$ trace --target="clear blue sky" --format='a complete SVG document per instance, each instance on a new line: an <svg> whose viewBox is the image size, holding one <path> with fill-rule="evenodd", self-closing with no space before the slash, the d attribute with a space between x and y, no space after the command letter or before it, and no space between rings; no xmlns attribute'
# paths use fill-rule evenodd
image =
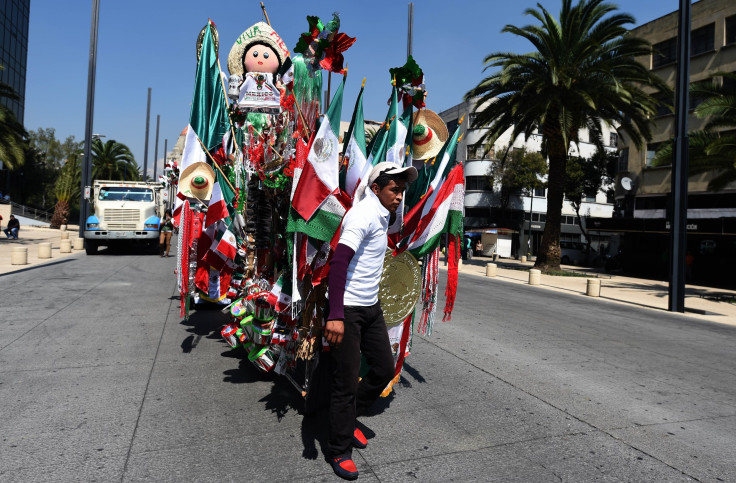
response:
<svg viewBox="0 0 736 483"><path fill-rule="evenodd" d="M188 120L196 63L196 36L210 17L216 23L220 37L220 60L226 70L227 55L236 38L251 25L263 19L259 1L144 0L101 0L93 132L127 144L142 167L144 156L147 88L152 87L151 117L148 160L150 170L154 157L156 114L161 116L158 157L162 161L165 138L170 151ZM415 0L413 55L424 72L428 90L427 107L438 112L461 102L462 96L482 78L482 59L492 51L529 52L530 45L513 35L500 33L505 24L525 25L534 21L522 12L537 3L531 1L475 0ZM59 139L72 135L81 141L84 137L86 96L92 0L32 0L31 7L25 116L26 129L55 128ZM343 120L349 120L363 76L367 78L364 106L366 119L383 120L390 91L389 68L405 64L408 2L385 0L302 1L266 0L266 6L272 25L292 50L301 32L307 31L307 14L329 19L333 11L340 11L341 31L358 39L345 55L349 70L344 99ZM623 11L634 15L637 26L678 9L678 0L623 0L615 2ZM542 4L556 15L559 11L560 0L542 0ZM333 92L340 76L333 75Z"/></svg>

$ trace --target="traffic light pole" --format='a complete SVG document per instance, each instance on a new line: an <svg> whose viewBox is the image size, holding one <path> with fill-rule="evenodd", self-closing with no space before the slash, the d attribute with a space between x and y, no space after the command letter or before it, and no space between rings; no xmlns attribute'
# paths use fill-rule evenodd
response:
<svg viewBox="0 0 736 483"><path fill-rule="evenodd" d="M92 8L88 79L86 111L84 154L82 162L80 206L79 237L83 238L86 220L89 215L89 203L88 199L91 195L87 190L91 190L92 166L91 146L93 127L94 102L96 67L99 12L99 0L92 0Z"/></svg>

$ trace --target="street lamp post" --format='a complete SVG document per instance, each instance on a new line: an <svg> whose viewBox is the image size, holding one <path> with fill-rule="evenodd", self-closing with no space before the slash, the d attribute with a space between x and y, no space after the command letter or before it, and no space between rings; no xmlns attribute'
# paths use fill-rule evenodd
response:
<svg viewBox="0 0 736 483"><path fill-rule="evenodd" d="M84 153L81 181L79 236L83 238L86 220L89 214L89 210L88 197L86 191L91 183L91 173L92 169L91 156L91 149L93 122L96 64L98 32L99 10L99 0L92 0L90 44L88 71L88 78L86 112Z"/></svg>
<svg viewBox="0 0 736 483"><path fill-rule="evenodd" d="M685 312L685 255L687 236L686 228L687 220L688 162L688 103L690 47L690 0L680 0L679 15L676 78L674 155L672 167L671 181L672 203L669 218L671 224L670 257L671 274L668 294L669 302L668 307L670 311Z"/></svg>

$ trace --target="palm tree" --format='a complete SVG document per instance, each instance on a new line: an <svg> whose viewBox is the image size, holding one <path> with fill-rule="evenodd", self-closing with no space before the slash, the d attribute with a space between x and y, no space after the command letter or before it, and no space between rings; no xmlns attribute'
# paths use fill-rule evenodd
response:
<svg viewBox="0 0 736 483"><path fill-rule="evenodd" d="M512 141L523 134L527 139L539 125L542 129L543 149L549 160L547 221L535 266L545 271L559 269L560 258L559 235L567 159L571 143L576 142L580 129L587 129L593 142L602 150L603 123L616 126L620 135L627 135L638 147L651 136L648 118L656 113L657 99L645 91L646 86L653 86L658 90L669 94L671 90L656 76L634 59L639 56L650 55L650 43L628 34L626 25L635 23L630 15L616 12L616 7L601 0L580 0L574 7L571 0L563 0L558 21L541 5L524 12L539 21L540 25L516 26L508 25L501 30L527 39L537 51L526 54L500 52L492 53L485 58L485 70L499 68L466 94L465 99L476 101L477 110L473 127L487 129L483 140L492 141L511 128Z"/></svg>
<svg viewBox="0 0 736 483"><path fill-rule="evenodd" d="M724 188L730 183L736 181L736 134L733 130L736 126L736 74L719 72L713 75L709 80L692 84L690 88L691 96L704 100L695 108L694 113L701 118L709 118L703 129L689 133L688 166L690 176L711 172L716 174L708 183L708 191L718 191ZM673 153L673 145L670 141L657 152L653 160L653 165L657 166L670 165ZM718 82L718 77L722 77L722 82Z"/></svg>
<svg viewBox="0 0 736 483"><path fill-rule="evenodd" d="M74 154L67 159L61 169L54 188L55 194L57 199L50 225L56 227L67 224L72 201L80 198L81 182L81 151Z"/></svg>
<svg viewBox="0 0 736 483"><path fill-rule="evenodd" d="M103 144L99 138L92 141L92 156L93 160L92 173L93 179L118 180L137 180L139 176L138 170L138 166L131 152L127 146L114 140L109 140Z"/></svg>
<svg viewBox="0 0 736 483"><path fill-rule="evenodd" d="M9 169L13 170L23 165L25 159L24 152L25 138L27 134L24 128L17 120L12 112L5 106L0 103L0 159L5 165ZM19 99L19 97L12 88L7 84L0 82L0 98L15 100ZM0 70L4 69L0 64Z"/></svg>

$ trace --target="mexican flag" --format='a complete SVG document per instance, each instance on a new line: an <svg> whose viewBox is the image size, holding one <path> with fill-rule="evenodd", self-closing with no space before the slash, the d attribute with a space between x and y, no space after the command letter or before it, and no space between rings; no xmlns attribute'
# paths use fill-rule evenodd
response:
<svg viewBox="0 0 736 483"><path fill-rule="evenodd" d="M451 171L440 187L429 195L419 204L412 209L406 217L406 225L411 224L410 230L411 234L406 247L415 257L419 258L435 249L439 244L442 233L458 234L462 232L463 226L464 178L462 165L456 165Z"/></svg>
<svg viewBox="0 0 736 483"><path fill-rule="evenodd" d="M230 217L229 207L233 207L233 202L235 198L235 192L230 188L229 184L218 168L216 171L216 181L214 185L211 197L205 219L205 227L209 227L218 221Z"/></svg>
<svg viewBox="0 0 736 483"><path fill-rule="evenodd" d="M360 181L369 174L370 165L367 161L367 155L364 124L363 105L363 101L364 83L358 97L347 135L344 159L348 167L340 173L340 187L352 198Z"/></svg>
<svg viewBox="0 0 736 483"><path fill-rule="evenodd" d="M462 232L462 225L464 190L463 166L452 163L460 134L460 126L447 142L438 155L439 163L428 168L421 170L426 177L430 171L434 176L428 183L428 187L418 203L414 204L404 219L403 237L399 240L394 236L393 240L400 251L407 249L417 258L432 251L439 243L440 235L449 229L453 233L458 231Z"/></svg>
<svg viewBox="0 0 736 483"><path fill-rule="evenodd" d="M197 66L194 91L190 111L190 125L208 151L217 148L230 128L228 113L228 103L221 78L221 73L213 39L216 31L214 23L208 20L203 39L200 55ZM182 171L186 166L181 166Z"/></svg>
<svg viewBox="0 0 736 483"><path fill-rule="evenodd" d="M385 161L394 163L401 166L404 165L406 140L408 128L412 120L412 107L408 106L399 116L398 110L397 89L393 88L391 107L389 111L391 118L397 120L390 123L387 139L387 144Z"/></svg>
<svg viewBox="0 0 736 483"><path fill-rule="evenodd" d="M339 131L343 92L345 77L338 88L329 107L327 114L322 116L321 124L312 144L293 196L292 206L304 220L309 221L324 201L339 188Z"/></svg>
<svg viewBox="0 0 736 483"><path fill-rule="evenodd" d="M237 253L237 240L235 235L230 231L228 226L224 232L219 233L214 242L215 246L215 250L227 258L233 261Z"/></svg>
<svg viewBox="0 0 736 483"><path fill-rule="evenodd" d="M291 295L292 288L291 279L282 274L281 274L268 295L267 300L275 309L279 313L284 312L290 305L292 300Z"/></svg>

